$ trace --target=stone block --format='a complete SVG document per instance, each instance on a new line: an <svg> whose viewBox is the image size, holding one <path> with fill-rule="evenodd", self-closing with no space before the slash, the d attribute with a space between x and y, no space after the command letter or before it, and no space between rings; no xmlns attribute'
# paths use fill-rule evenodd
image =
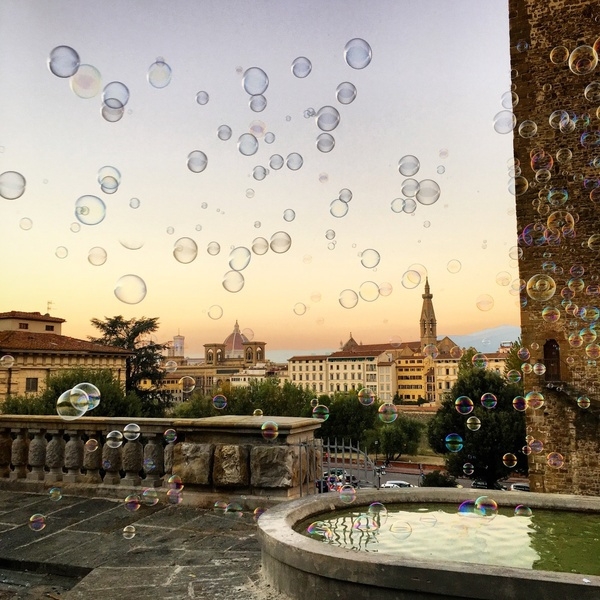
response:
<svg viewBox="0 0 600 600"><path fill-rule="evenodd" d="M216 486L247 486L249 483L248 453L248 448L244 446L229 444L220 444L215 446L213 470L212 469L213 483Z"/></svg>
<svg viewBox="0 0 600 600"><path fill-rule="evenodd" d="M183 442L173 446L172 461L172 473L180 476L184 484L210 485L211 481L211 472L214 448L213 444L200 444Z"/></svg>
<svg viewBox="0 0 600 600"><path fill-rule="evenodd" d="M252 486L258 488L288 488L298 485L299 475L299 467L297 457L297 452L289 446L280 445L266 446L254 446L251 451L250 459L251 481Z"/></svg>

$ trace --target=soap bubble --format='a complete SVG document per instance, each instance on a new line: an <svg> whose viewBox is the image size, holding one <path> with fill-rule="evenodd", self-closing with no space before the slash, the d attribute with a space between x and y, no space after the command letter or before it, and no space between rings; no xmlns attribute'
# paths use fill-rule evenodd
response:
<svg viewBox="0 0 600 600"><path fill-rule="evenodd" d="M478 417L474 416L472 416L467 419L466 424L467 428L472 431L478 431L481 427L481 421Z"/></svg>
<svg viewBox="0 0 600 600"><path fill-rule="evenodd" d="M192 262L196 259L198 252L198 247L195 241L188 237L182 237L175 242L173 250L173 257L179 262L183 264L188 264Z"/></svg>
<svg viewBox="0 0 600 600"><path fill-rule="evenodd" d="M586 75L595 69L598 63L598 56L595 49L591 46L585 45L581 45L573 50L569 55L568 62L569 67L572 72L577 75Z"/></svg>
<svg viewBox="0 0 600 600"><path fill-rule="evenodd" d="M131 441L137 440L139 438L141 431L140 426L134 423L130 423L125 426L123 430L123 434L126 440Z"/></svg>
<svg viewBox="0 0 600 600"><path fill-rule="evenodd" d="M244 72L242 83L244 90L251 96L264 94L269 84L269 79L266 73L261 69L257 67L251 67Z"/></svg>
<svg viewBox="0 0 600 600"><path fill-rule="evenodd" d="M99 443L96 439L92 438L90 438L84 443L84 448L86 452L93 452L97 451L99 447Z"/></svg>
<svg viewBox="0 0 600 600"><path fill-rule="evenodd" d="M224 124L219 126L217 132L217 136L220 140L225 141L229 140L230 139L232 135L232 131L230 127L229 126Z"/></svg>
<svg viewBox="0 0 600 600"><path fill-rule="evenodd" d="M540 408L545 404L545 400L543 394L537 391L531 391L526 394L525 399L528 408L531 408L536 410Z"/></svg>
<svg viewBox="0 0 600 600"><path fill-rule="evenodd" d="M175 429L170 428L166 430L165 430L163 434L163 438L167 444L171 444L175 442L177 439L177 433Z"/></svg>
<svg viewBox="0 0 600 600"><path fill-rule="evenodd" d="M504 465L508 468L514 468L517 464L517 456L512 453L505 453L502 460Z"/></svg>
<svg viewBox="0 0 600 600"><path fill-rule="evenodd" d="M270 243L270 247L273 252L280 254L287 252L290 248L292 243L291 237L286 232L280 231L275 233L271 236Z"/></svg>
<svg viewBox="0 0 600 600"><path fill-rule="evenodd" d="M159 500L157 491L153 488L145 488L142 492L141 499L142 503L147 506L155 506ZM149 469L145 468L146 472L150 472L154 469Z"/></svg>
<svg viewBox="0 0 600 600"><path fill-rule="evenodd" d="M375 402L376 396L374 392L366 388L362 388L358 393L358 399L361 405L366 406L370 406Z"/></svg>
<svg viewBox="0 0 600 600"><path fill-rule="evenodd" d="M168 360L164 365L164 369L166 373L172 373L176 371L178 366L176 361L172 360Z"/></svg>
<svg viewBox="0 0 600 600"><path fill-rule="evenodd" d="M531 517L532 515L532 509L524 505L517 505L515 508L514 515L516 516Z"/></svg>
<svg viewBox="0 0 600 600"><path fill-rule="evenodd" d="M486 496L481 496L475 500L475 512L479 514L484 517L495 517L498 512L498 506L495 500Z"/></svg>
<svg viewBox="0 0 600 600"><path fill-rule="evenodd" d="M345 105L352 103L355 99L357 95L357 91L355 86L349 82L344 82L339 84L336 90L336 97L339 103Z"/></svg>
<svg viewBox="0 0 600 600"><path fill-rule="evenodd" d="M344 308L349 309L353 308L357 305L358 301L358 294L353 290L349 289L345 289L340 293L339 300L340 305Z"/></svg>
<svg viewBox="0 0 600 600"><path fill-rule="evenodd" d="M187 158L187 166L189 170L195 173L199 173L204 171L206 169L208 161L207 157L205 153L199 150L194 151L190 152Z"/></svg>
<svg viewBox="0 0 600 600"><path fill-rule="evenodd" d="M0 367L5 368L9 368L9 369L13 367L15 360L13 356L11 355L3 355L0 359Z"/></svg>
<svg viewBox="0 0 600 600"><path fill-rule="evenodd" d="M476 306L481 312L486 312L492 309L494 305L494 300L492 296L488 294L482 294L477 297L476 302Z"/></svg>
<svg viewBox="0 0 600 600"><path fill-rule="evenodd" d="M407 270L402 276L401 282L403 286L407 289L413 289L417 287L421 282L421 276L419 272L415 270Z"/></svg>
<svg viewBox="0 0 600 600"><path fill-rule="evenodd" d="M262 409L255 409L253 412L253 416L260 417L264 416L263 415L263 413Z"/></svg>
<svg viewBox="0 0 600 600"><path fill-rule="evenodd" d="M123 434L117 430L113 430L106 435L105 443L109 448L114 449L118 448L122 445L123 441Z"/></svg>
<svg viewBox="0 0 600 600"><path fill-rule="evenodd" d="M356 489L351 485L343 485L339 491L339 497L341 501L345 504L349 504L353 503L356 499Z"/></svg>
<svg viewBox="0 0 600 600"><path fill-rule="evenodd" d="M92 195L86 195L80 197L75 203L75 215L78 221L85 225L96 225L103 221L106 215L106 204L99 198Z"/></svg>
<svg viewBox="0 0 600 600"><path fill-rule="evenodd" d="M409 538L412 533L412 526L407 522L400 521L392 523L389 530L392 535L395 539L399 541L403 541Z"/></svg>
<svg viewBox="0 0 600 600"><path fill-rule="evenodd" d="M233 270L226 272L223 278L222 284L225 290L232 293L236 293L243 289L245 282L244 276L238 271Z"/></svg>
<svg viewBox="0 0 600 600"><path fill-rule="evenodd" d="M462 265L460 261L455 259L451 259L447 264L447 269L449 273L455 274L461 271Z"/></svg>
<svg viewBox="0 0 600 600"><path fill-rule="evenodd" d="M273 421L267 421L261 425L261 433L263 438L270 441L276 439L279 433L279 428L277 423Z"/></svg>
<svg viewBox="0 0 600 600"><path fill-rule="evenodd" d="M208 311L208 317L214 320L217 320L221 318L223 314L223 308L218 305L212 305Z"/></svg>
<svg viewBox="0 0 600 600"><path fill-rule="evenodd" d="M121 301L128 304L136 304L140 302L145 298L147 291L146 285L143 279L137 275L133 274L129 274L121 277L116 283L114 291L115 296Z"/></svg>
<svg viewBox="0 0 600 600"><path fill-rule="evenodd" d="M220 252L220 246L217 242L213 241L208 244L207 249L207 253L212 256L217 256Z"/></svg>
<svg viewBox="0 0 600 600"><path fill-rule="evenodd" d="M149 67L147 74L147 79L151 86L158 89L162 89L169 85L171 80L172 72L170 67L161 56Z"/></svg>
<svg viewBox="0 0 600 600"><path fill-rule="evenodd" d="M331 151L335 146L335 139L330 134L326 133L322 133L317 137L316 144L317 148L320 152L327 153Z"/></svg>
<svg viewBox="0 0 600 600"><path fill-rule="evenodd" d="M472 365L476 368L480 368L483 369L487 367L488 361L487 357L482 353L476 353L476 354L472 356L471 361Z"/></svg>
<svg viewBox="0 0 600 600"><path fill-rule="evenodd" d="M466 476L470 476L474 473L475 469L473 464L469 463L465 463L463 466L463 472Z"/></svg>
<svg viewBox="0 0 600 600"><path fill-rule="evenodd" d="M497 133L502 134L508 134L512 132L516 125L517 120L515 114L510 110L504 110L499 112L494 116L493 123L494 129Z"/></svg>
<svg viewBox="0 0 600 600"><path fill-rule="evenodd" d="M192 393L196 386L196 382L194 378L190 376L184 376L179 379L178 384L183 393L186 394Z"/></svg>
<svg viewBox="0 0 600 600"><path fill-rule="evenodd" d="M294 171L298 170L302 167L303 163L303 158L299 153L293 152L288 155L286 159L286 165L289 169Z"/></svg>
<svg viewBox="0 0 600 600"><path fill-rule="evenodd" d="M308 58L304 57L297 57L293 62L291 67L292 73L295 77L299 78L303 78L307 77L310 73L312 69L312 63Z"/></svg>
<svg viewBox="0 0 600 600"><path fill-rule="evenodd" d="M495 408L497 404L497 398L494 394L490 392L485 392L487 393L482 394L481 399L480 397L481 404L484 408L491 409Z"/></svg>
<svg viewBox="0 0 600 600"><path fill-rule="evenodd" d="M455 433L451 433L446 436L444 441L446 447L448 451L455 453L460 451L463 447L463 438L459 434Z"/></svg>
<svg viewBox="0 0 600 600"><path fill-rule="evenodd" d="M381 421L387 424L392 423L397 420L398 414L398 410L396 406L392 403L384 403L379 407L378 412L378 416Z"/></svg>
<svg viewBox="0 0 600 600"><path fill-rule="evenodd" d="M314 539L332 541L334 536L330 528L322 521L317 521L310 524L307 528L307 534Z"/></svg>
<svg viewBox="0 0 600 600"><path fill-rule="evenodd" d="M370 64L372 57L372 50L369 44L364 40L360 38L354 38L347 42L344 49L344 58L346 62L351 68L359 70L365 68Z"/></svg>
<svg viewBox="0 0 600 600"><path fill-rule="evenodd" d="M42 530L46 527L46 523L45 516L41 514L37 513L31 516L29 520L29 524L28 525L31 530L37 532Z"/></svg>
<svg viewBox="0 0 600 600"><path fill-rule="evenodd" d="M98 406L100 402L101 396L100 390L94 385L87 382L83 382L78 384L73 387L74 390L83 390L87 394L88 400L88 404L87 411L92 410Z"/></svg>
<svg viewBox="0 0 600 600"><path fill-rule="evenodd" d="M415 175L419 170L420 166L420 162L416 156L410 155L405 155L399 160L398 165L398 169L401 174L406 177L411 177Z"/></svg>
<svg viewBox="0 0 600 600"><path fill-rule="evenodd" d="M86 412L89 405L89 400L86 393L82 390L74 392L71 388L60 395L56 403L56 409L57 413L62 419L67 421L74 420L82 416Z"/></svg>
<svg viewBox="0 0 600 600"><path fill-rule="evenodd" d="M238 149L241 154L245 156L250 156L255 154L258 150L259 144L257 138L253 134L249 133L243 133L238 139Z"/></svg>
<svg viewBox="0 0 600 600"><path fill-rule="evenodd" d="M224 395L220 394L218 394L213 397L212 402L213 405L215 409L221 410L225 409L227 406L227 399Z"/></svg>
<svg viewBox="0 0 600 600"><path fill-rule="evenodd" d="M48 58L48 69L56 76L62 78L68 78L75 74L80 64L80 58L78 54L72 47L62 45L64 46L58 46L52 49Z"/></svg>
<svg viewBox="0 0 600 600"><path fill-rule="evenodd" d="M134 512L138 511L141 505L141 501L140 497L136 494L129 494L124 500L124 504L126 509L130 512Z"/></svg>
<svg viewBox="0 0 600 600"><path fill-rule="evenodd" d="M196 95L196 102L200 105L205 105L208 103L209 99L209 94L205 91L199 91Z"/></svg>
<svg viewBox="0 0 600 600"><path fill-rule="evenodd" d="M312 416L316 419L322 421L326 421L329 417L329 408L325 405L319 404L312 409Z"/></svg>
<svg viewBox="0 0 600 600"><path fill-rule="evenodd" d="M549 467L556 468L561 468L564 464L564 459L563 455L557 452L552 452L547 455L547 463Z"/></svg>
<svg viewBox="0 0 600 600"><path fill-rule="evenodd" d="M81 64L75 73L70 77L69 82L70 87L74 94L83 99L89 99L95 97L100 92L101 86L101 74L94 66L86 64Z"/></svg>
<svg viewBox="0 0 600 600"><path fill-rule="evenodd" d="M62 492L61 488L57 487L53 487L49 490L48 495L50 500L56 502L61 500L62 498Z"/></svg>
<svg viewBox="0 0 600 600"><path fill-rule="evenodd" d="M456 411L460 414L465 415L470 414L474 408L474 404L472 400L466 396L460 396L454 401Z"/></svg>
<svg viewBox="0 0 600 600"><path fill-rule="evenodd" d="M6 199L11 200L17 199L23 195L25 191L26 183L25 177L20 173L13 171L7 171L0 174L0 196Z"/></svg>

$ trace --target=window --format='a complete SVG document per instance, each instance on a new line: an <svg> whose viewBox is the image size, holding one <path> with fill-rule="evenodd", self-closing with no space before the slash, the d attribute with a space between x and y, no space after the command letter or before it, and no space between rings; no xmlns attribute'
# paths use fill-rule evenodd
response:
<svg viewBox="0 0 600 600"><path fill-rule="evenodd" d="M25 387L25 391L28 392L37 392L38 390L38 378L26 378Z"/></svg>
<svg viewBox="0 0 600 600"><path fill-rule="evenodd" d="M27 323L19 323L19 329L22 330L27 330L29 328L29 324Z"/></svg>
<svg viewBox="0 0 600 600"><path fill-rule="evenodd" d="M54 331L54 325L46 325L45 327L45 331Z"/></svg>

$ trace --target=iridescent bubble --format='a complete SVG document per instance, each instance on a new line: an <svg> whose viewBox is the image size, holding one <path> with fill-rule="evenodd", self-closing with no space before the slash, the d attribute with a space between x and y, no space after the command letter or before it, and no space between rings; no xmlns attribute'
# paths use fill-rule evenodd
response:
<svg viewBox="0 0 600 600"><path fill-rule="evenodd" d="M345 504L349 504L353 503L356 499L356 490L353 486L348 484L349 485L344 485L340 488L339 495L340 500Z"/></svg>
<svg viewBox="0 0 600 600"><path fill-rule="evenodd" d="M175 442L177 439L177 434L175 429L168 428L170 429L165 430L163 434L163 438L167 444L171 444Z"/></svg>
<svg viewBox="0 0 600 600"><path fill-rule="evenodd" d="M262 424L261 429L261 433L263 438L269 441L271 441L277 438L279 433L279 427L277 423L273 421L267 421ZM262 416L262 410L261 413L259 416Z"/></svg>
<svg viewBox="0 0 600 600"><path fill-rule="evenodd" d="M472 356L471 361L472 365L476 368L479 368L483 369L487 367L488 361L487 357L482 353L477 353Z"/></svg>
<svg viewBox="0 0 600 600"><path fill-rule="evenodd" d="M199 91L196 95L196 102L200 105L205 105L208 103L209 99L209 94L205 91Z"/></svg>
<svg viewBox="0 0 600 600"><path fill-rule="evenodd" d="M385 403L380 405L378 411L378 416L380 421L387 424L392 423L398 418L398 409L395 404L391 403Z"/></svg>
<svg viewBox="0 0 600 600"><path fill-rule="evenodd" d="M57 487L52 487L48 492L49 499L54 502L60 501L62 498L62 492L61 488Z"/></svg>
<svg viewBox="0 0 600 600"><path fill-rule="evenodd" d="M517 458L515 454L511 453L505 453L503 456L502 460L504 465L508 468L514 468L517 464Z"/></svg>
<svg viewBox="0 0 600 600"><path fill-rule="evenodd" d="M524 505L517 505L515 508L514 515L516 516L527 517L531 517L533 513L532 512L531 508L528 507Z"/></svg>
<svg viewBox="0 0 600 600"><path fill-rule="evenodd" d="M463 447L463 438L459 434L455 433L451 433L446 436L444 441L446 447L449 452L455 453L460 451Z"/></svg>
<svg viewBox="0 0 600 600"><path fill-rule="evenodd" d="M264 94L269 84L269 79L266 73L261 69L257 67L251 67L244 72L242 83L244 90L251 96Z"/></svg>
<svg viewBox="0 0 600 600"><path fill-rule="evenodd" d="M534 137L537 133L538 128L537 123L531 120L523 120L519 125L518 132L521 137L528 139Z"/></svg>
<svg viewBox="0 0 600 600"><path fill-rule="evenodd" d="M158 57L154 63L149 68L147 74L147 79L151 86L158 89L162 89L170 84L172 73L170 66L166 63L162 57Z"/></svg>
<svg viewBox="0 0 600 600"><path fill-rule="evenodd" d="M97 386L88 382L83 382L74 386L72 390L82 390L86 394L88 399L88 403L87 410L92 410L97 407L100 403L101 397L101 393Z"/></svg>
<svg viewBox="0 0 600 600"><path fill-rule="evenodd" d="M307 77L310 73L312 69L312 63L308 58L304 57L297 57L293 62L291 67L292 73L295 77L299 78L303 78Z"/></svg>
<svg viewBox="0 0 600 600"><path fill-rule="evenodd" d="M358 393L358 399L361 405L366 406L370 406L375 402L376 396L374 392L366 388L362 388Z"/></svg>
<svg viewBox="0 0 600 600"><path fill-rule="evenodd" d="M564 46L556 46L551 50L550 55L550 59L552 63L560 65L566 63L569 57L569 50Z"/></svg>
<svg viewBox="0 0 600 600"><path fill-rule="evenodd" d="M465 463L463 466L463 472L466 476L470 476L474 473L475 469L473 464L471 463Z"/></svg>
<svg viewBox="0 0 600 600"><path fill-rule="evenodd" d="M52 49L49 55L47 63L50 71L56 76L62 78L66 78L70 77L76 73L80 64L80 58L77 52L72 47L61 45Z"/></svg>
<svg viewBox="0 0 600 600"><path fill-rule="evenodd" d="M317 137L316 144L317 149L321 152L326 153L330 152L335 146L335 140L332 135L326 133L322 133Z"/></svg>
<svg viewBox="0 0 600 600"><path fill-rule="evenodd" d="M212 401L213 407L219 410L222 410L227 407L227 398L222 394L218 394L213 397Z"/></svg>
<svg viewBox="0 0 600 600"><path fill-rule="evenodd" d="M542 441L534 439L535 440L530 441L528 445L532 453L536 454L540 454L543 450L544 449L544 445Z"/></svg>
<svg viewBox="0 0 600 600"><path fill-rule="evenodd" d="M465 415L470 414L474 408L474 404L472 400L466 396L460 396L454 401L456 411L460 414Z"/></svg>
<svg viewBox="0 0 600 600"><path fill-rule="evenodd" d="M196 259L198 252L198 247L195 241L188 237L184 237L177 240L174 245L173 254L174 258L179 262L183 264L188 264L192 262Z"/></svg>
<svg viewBox="0 0 600 600"><path fill-rule="evenodd" d="M405 155L399 160L398 165L398 169L401 174L406 177L411 177L415 175L419 170L420 166L420 162L416 156L410 155Z"/></svg>
<svg viewBox="0 0 600 600"><path fill-rule="evenodd" d="M544 397L542 393L537 391L531 391L526 394L525 399L528 408L531 408L536 410L544 406L545 401Z"/></svg>
<svg viewBox="0 0 600 600"><path fill-rule="evenodd" d="M245 282L244 276L238 271L233 270L226 272L223 278L222 285L228 292L235 293L239 292L244 286Z"/></svg>
<svg viewBox="0 0 600 600"><path fill-rule="evenodd" d="M522 376L520 371L512 369L506 374L506 379L511 383L519 383L521 380Z"/></svg>
<svg viewBox="0 0 600 600"><path fill-rule="evenodd" d="M290 170L295 171L301 168L303 164L303 160L302 156L298 153L293 152L289 154L286 159L286 165Z"/></svg>
<svg viewBox="0 0 600 600"><path fill-rule="evenodd" d="M85 64L81 64L75 73L70 77L69 82L70 87L74 94L83 99L89 99L95 97L100 92L101 86L101 75L99 71L91 65Z"/></svg>
<svg viewBox="0 0 600 600"><path fill-rule="evenodd" d="M340 293L339 300L340 305L345 308L348 309L354 308L358 302L358 294L353 290L349 289L345 289Z"/></svg>
<svg viewBox="0 0 600 600"><path fill-rule="evenodd" d="M317 521L309 525L307 529L307 534L314 539L332 541L334 536L330 528L322 521Z"/></svg>
<svg viewBox="0 0 600 600"><path fill-rule="evenodd" d="M583 409L587 409L591 406L591 402L588 396L579 396L577 399L577 403L578 407Z"/></svg>
<svg viewBox="0 0 600 600"><path fill-rule="evenodd" d="M270 247L273 252L280 254L287 252L291 247L292 241L291 237L286 232L280 231L275 233L271 236L270 243Z"/></svg>
<svg viewBox="0 0 600 600"><path fill-rule="evenodd" d="M97 451L99 447L99 443L96 439L92 438L90 438L84 443L84 448L86 452L93 452Z"/></svg>
<svg viewBox="0 0 600 600"><path fill-rule="evenodd" d="M128 274L123 276L116 282L114 292L115 296L121 301L128 304L136 304L140 302L145 298L147 291L146 285L143 279L137 275L133 274Z"/></svg>
<svg viewBox="0 0 600 600"><path fill-rule="evenodd" d="M530 352L528 348L524 347L522 347L517 351L517 355L520 360L525 361L529 360L530 356Z"/></svg>
<svg viewBox="0 0 600 600"><path fill-rule="evenodd" d="M352 103L355 99L357 95L357 89L352 83L348 82L344 82L339 84L336 90L336 97L339 103L345 105Z"/></svg>
<svg viewBox="0 0 600 600"><path fill-rule="evenodd" d="M322 421L326 421L329 417L330 413L329 412L329 408L325 405L319 404L312 409L312 416L316 419Z"/></svg>
<svg viewBox="0 0 600 600"><path fill-rule="evenodd" d="M114 449L118 448L122 445L123 441L123 435L119 430L114 430L109 432L106 436L105 443L109 448Z"/></svg>
<svg viewBox="0 0 600 600"><path fill-rule="evenodd" d="M30 517L28 525L31 530L36 532L41 531L46 527L46 523L45 516L39 513L35 513Z"/></svg>
<svg viewBox="0 0 600 600"><path fill-rule="evenodd" d="M547 463L549 467L556 468L561 468L564 464L564 459L563 455L557 452L552 452L547 455Z"/></svg>
<svg viewBox="0 0 600 600"><path fill-rule="evenodd" d="M167 491L166 498L168 504L175 505L180 505L183 500L183 493L177 489L172 488Z"/></svg>
<svg viewBox="0 0 600 600"><path fill-rule="evenodd" d="M153 488L146 488L142 491L141 498L141 502L146 506L155 506L159 500L157 491ZM148 469L145 463L145 468L146 472L150 472L153 470L152 468Z"/></svg>
<svg viewBox="0 0 600 600"><path fill-rule="evenodd" d="M491 409L495 408L497 404L497 398L492 392L487 392L481 395L481 403L484 408Z"/></svg>
<svg viewBox="0 0 600 600"><path fill-rule="evenodd" d="M435 359L437 358L439 354L439 350L435 344L427 344L423 349L423 355L430 358Z"/></svg>
<svg viewBox="0 0 600 600"><path fill-rule="evenodd" d="M217 256L220 252L220 245L215 241L208 243L207 249L207 253L212 256Z"/></svg>
<svg viewBox="0 0 600 600"><path fill-rule="evenodd" d="M206 155L204 152L197 150L191 152L188 156L187 161L187 166L189 170L195 173L199 173L204 171L206 169L208 160Z"/></svg>
<svg viewBox="0 0 600 600"><path fill-rule="evenodd" d="M230 252L229 259L229 266L232 270L237 271L241 271L245 269L249 264L251 260L251 253L249 249L245 247L241 246L235 248Z"/></svg>
<svg viewBox="0 0 600 600"><path fill-rule="evenodd" d="M492 518L496 516L498 512L498 506L495 500L486 496L481 496L475 500L475 512L484 517Z"/></svg>
<svg viewBox="0 0 600 600"><path fill-rule="evenodd" d="M131 494L125 497L124 504L126 509L130 512L134 512L138 511L141 506L141 501L140 497L136 494Z"/></svg>
<svg viewBox="0 0 600 600"><path fill-rule="evenodd" d="M100 198L90 195L80 196L75 203L75 215L78 221L86 225L96 225L103 221L106 215L106 205Z"/></svg>
<svg viewBox="0 0 600 600"><path fill-rule="evenodd" d="M370 64L372 57L372 50L369 44L364 40L360 38L354 38L347 42L344 49L344 58L346 62L351 68L359 70L365 68Z"/></svg>
<svg viewBox="0 0 600 600"><path fill-rule="evenodd" d="M478 417L474 416L472 416L467 419L466 424L467 428L472 431L478 431L481 427L481 421Z"/></svg>
<svg viewBox="0 0 600 600"><path fill-rule="evenodd" d="M537 274L528 279L526 290L531 299L541 301L547 301L554 296L556 289L556 284L553 278L546 274Z"/></svg>
<svg viewBox="0 0 600 600"><path fill-rule="evenodd" d="M255 154L258 150L259 145L258 141L256 137L250 133L243 133L238 139L238 149L241 154L245 156L250 156Z"/></svg>
<svg viewBox="0 0 600 600"><path fill-rule="evenodd" d="M595 49L591 46L585 45L581 45L573 50L570 54L568 60L568 66L573 73L577 75L586 75L595 69L598 63L598 56Z"/></svg>

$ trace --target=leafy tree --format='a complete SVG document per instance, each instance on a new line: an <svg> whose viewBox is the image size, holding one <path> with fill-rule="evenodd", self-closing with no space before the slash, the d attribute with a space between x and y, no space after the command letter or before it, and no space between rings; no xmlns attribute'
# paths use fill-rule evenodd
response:
<svg viewBox="0 0 600 600"><path fill-rule="evenodd" d="M418 449L422 430L424 425L418 421L399 415L397 419L391 424L383 425L378 432L378 438L380 442L380 449L386 461L391 461L399 459L402 454L415 455Z"/></svg>
<svg viewBox="0 0 600 600"><path fill-rule="evenodd" d="M429 442L433 450L446 455L446 469L453 476L465 476L464 464L472 464L473 471L468 476L486 481L488 488L492 488L497 480L504 479L514 472L527 473L527 460L521 450L525 442L525 421L524 414L515 410L512 405L513 397L522 394L522 387L518 384L509 383L497 373L485 369L472 367L460 370L458 378L449 395L443 400L440 408L428 426L428 434ZM454 400L461 396L465 396L473 401L474 408L468 415L460 414L456 409ZM498 402L494 408L485 408L479 403L483 393L493 393ZM446 437L450 434L458 434L463 440L462 444L446 445ZM477 417L482 423L477 431L466 426L468 417ZM517 464L511 468L505 465L504 455L514 455Z"/></svg>
<svg viewBox="0 0 600 600"><path fill-rule="evenodd" d="M474 355L478 353L477 349L473 347L469 347L468 349L465 349L459 361L458 366L458 372L459 376L463 371L469 370L473 368L472 359Z"/></svg>
<svg viewBox="0 0 600 600"><path fill-rule="evenodd" d="M77 368L62 371L49 377L44 392L36 396L15 397L7 398L2 408L5 414L23 414L56 415L56 401L62 393L83 382L90 382L100 390L101 396L100 404L86 415L92 416L106 416L110 417L127 416L135 417L142 415L142 408L140 400L134 393L124 394L120 384L109 369L96 370Z"/></svg>
<svg viewBox="0 0 600 600"><path fill-rule="evenodd" d="M506 375L509 371L514 370L521 372L521 366L523 362L517 355L518 350L521 348L522 344L521 337L519 337L511 346L506 358L504 374Z"/></svg>
<svg viewBox="0 0 600 600"><path fill-rule="evenodd" d="M164 352L169 344L160 344L153 341L151 336L158 328L158 317L150 318L142 317L138 319L133 318L128 320L119 315L102 320L94 318L91 322L102 334L99 338L89 337L91 342L123 348L133 353L126 360L126 393L135 392L142 402L142 410L143 416L152 417L159 417L164 416L166 410L172 403L171 393L160 389L165 373L161 366ZM145 387L140 386L143 380L149 381L151 386Z"/></svg>
<svg viewBox="0 0 600 600"><path fill-rule="evenodd" d="M455 477L439 470L435 470L430 473L424 475L421 480L420 487L457 487L457 482Z"/></svg>

